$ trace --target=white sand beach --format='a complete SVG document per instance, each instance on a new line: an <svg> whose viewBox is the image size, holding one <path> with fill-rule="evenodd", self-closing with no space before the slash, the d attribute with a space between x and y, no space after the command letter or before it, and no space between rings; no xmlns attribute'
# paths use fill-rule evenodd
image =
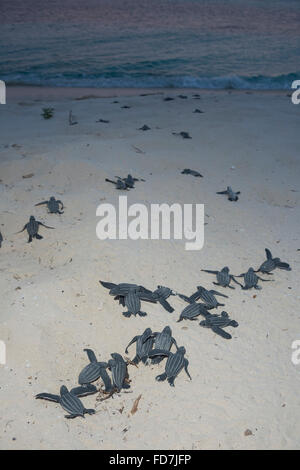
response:
<svg viewBox="0 0 300 470"><path fill-rule="evenodd" d="M300 366L292 363L292 341L300 340L299 283L300 261L300 205L299 106L293 105L286 92L255 92L180 90L121 90L47 89L31 87L12 87L7 90L7 105L0 105L0 229L4 238L0 252L0 340L6 343L6 365L0 365L0 449L299 449L300 417ZM64 418L65 412L59 405L33 398L40 392L58 393L61 385L76 386L79 372L88 363L84 347L93 349L100 361L107 361L115 351L133 359L136 347L131 345L128 356L124 352L129 341L148 327L160 332L166 325L170 326L178 345L185 347L192 380L182 371L175 381L175 388L154 379L164 371L164 364L128 366L131 388L101 403L95 394L81 399L87 408L96 408L96 415L68 420ZM103 202L117 204L122 193L104 179L129 174L145 180L126 193L129 203L197 203L205 205L205 244L201 251L185 251L185 240L99 240L96 236L96 207ZM199 284L229 295L224 308L240 326L225 329L232 334L232 340L226 340L199 325L200 320L176 322L186 302L175 296L168 299L176 311L168 313L159 304L141 303L148 316L126 318L121 314L124 310L99 283L99 279L116 283L129 282L140 284L152 290L161 284L190 296ZM229 265L232 274L244 273L251 266L257 269L265 258L265 248L291 265L293 271L275 270L273 276L260 275L275 282L260 282L262 290L225 289L213 285L214 277L200 269L216 270ZM30 214L56 230L40 229L43 239L27 243L27 232L16 234L28 221ZM33 206L51 196L61 199L65 207L63 215L48 214L45 206ZM241 192L239 201L231 202L215 192L225 190L228 185ZM42 108L54 107L54 117L46 121L41 116ZM204 178L180 174L185 167L198 170ZM182 139L171 132L188 131L193 139ZM79 123L71 127L67 119L70 109ZM130 414L134 402L141 395L136 413ZM137 129L145 124L152 128L144 132ZM162 101L167 96L176 97L173 101ZM201 99L193 99L193 93L200 93ZM197 107L204 113L192 113ZM177 98L182 92L188 99Z"/></svg>

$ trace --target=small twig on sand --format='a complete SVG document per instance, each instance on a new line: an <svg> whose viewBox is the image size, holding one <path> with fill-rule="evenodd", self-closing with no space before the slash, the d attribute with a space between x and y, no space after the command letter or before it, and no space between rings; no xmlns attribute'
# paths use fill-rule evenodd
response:
<svg viewBox="0 0 300 470"><path fill-rule="evenodd" d="M133 415L134 414L135 414L138 409L138 405L140 400L142 396L141 393L134 402L133 406L130 413Z"/></svg>

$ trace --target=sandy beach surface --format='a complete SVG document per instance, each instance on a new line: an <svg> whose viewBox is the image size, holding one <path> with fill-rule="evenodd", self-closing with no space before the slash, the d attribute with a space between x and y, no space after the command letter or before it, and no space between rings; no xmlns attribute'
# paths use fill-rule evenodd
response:
<svg viewBox="0 0 300 470"><path fill-rule="evenodd" d="M1 339L6 345L6 365L0 365L0 449L299 449L300 417L300 366L292 363L292 341L300 340L299 283L300 255L300 206L299 106L293 105L287 93L223 92L199 92L202 98L194 100L192 90L79 90L48 90L16 87L8 90L7 105L0 105L0 228L4 239L0 251ZM164 371L164 365L128 367L132 387L101 403L95 395L81 399L87 408L96 408L96 415L67 420L60 405L33 398L39 392L57 393L61 385L76 386L79 372L88 363L84 348L92 348L101 362L108 360L112 352L123 353L129 341L149 327L154 331L161 331L166 325L170 326L179 346L185 346L192 382L182 370L172 389L167 382L156 382L155 377ZM219 269L227 265L234 274L244 273L250 266L257 268L265 260L265 247L292 266L292 271L276 270L273 276L260 275L275 282L261 283L262 291L216 288L227 296L224 309L240 324L238 328L227 328L233 339L226 340L199 326L199 321L176 322L186 302L175 296L169 299L176 311L168 313L158 304L142 303L147 316L126 318L121 314L124 310L99 283L99 279L114 282L136 282L152 290L162 284L190 296L200 284L212 290L215 278L200 269ZM129 203L205 203L205 244L201 251L185 251L185 240L99 240L96 236L96 207L103 202L117 205L120 192L104 179L129 174L146 179L127 193ZM27 232L19 233L31 215L56 230L40 229L44 239L27 244ZM65 204L64 215L48 214L45 206L33 206L53 195ZM225 196L215 195L229 185L242 192L237 202L229 202ZM45 107L54 107L54 118L44 121L40 112ZM204 178L180 174L183 168L198 170ZM71 109L79 124L70 127L67 119ZM184 139L171 133L188 131L193 139ZM141 394L137 411L131 414L134 402ZM133 358L136 350L133 344L127 356ZM152 128L144 132L137 129L145 124ZM176 97L174 101L162 101L165 96ZM180 93L187 95L187 99L177 98ZM204 113L192 113L197 107Z"/></svg>

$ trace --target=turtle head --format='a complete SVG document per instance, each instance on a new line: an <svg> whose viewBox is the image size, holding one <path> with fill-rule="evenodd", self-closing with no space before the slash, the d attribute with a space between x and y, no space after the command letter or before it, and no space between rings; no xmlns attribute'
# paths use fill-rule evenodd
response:
<svg viewBox="0 0 300 470"><path fill-rule="evenodd" d="M118 353L111 353L111 357L115 360L123 360L123 357Z"/></svg>
<svg viewBox="0 0 300 470"><path fill-rule="evenodd" d="M65 394L69 392L66 386L64 385L62 385L60 389L60 393L61 395Z"/></svg>
<svg viewBox="0 0 300 470"><path fill-rule="evenodd" d="M164 333L171 336L172 334L171 328L168 326L167 326L163 329L163 333Z"/></svg>
<svg viewBox="0 0 300 470"><path fill-rule="evenodd" d="M254 273L252 272L254 272L254 268L252 267L251 266L248 270L248 272Z"/></svg>
<svg viewBox="0 0 300 470"><path fill-rule="evenodd" d="M226 265L222 270L224 272L229 273L229 269Z"/></svg>
<svg viewBox="0 0 300 470"><path fill-rule="evenodd" d="M55 197L51 196L50 199L50 201L55 201Z"/></svg>
<svg viewBox="0 0 300 470"><path fill-rule="evenodd" d="M152 334L152 332L151 328L146 328L143 334L143 336L147 338L148 337Z"/></svg>
<svg viewBox="0 0 300 470"><path fill-rule="evenodd" d="M182 346L178 348L177 352L181 352L179 353L184 354L186 353L186 350L184 346Z"/></svg>
<svg viewBox="0 0 300 470"><path fill-rule="evenodd" d="M35 221L35 217L31 215L30 217L30 221Z"/></svg>

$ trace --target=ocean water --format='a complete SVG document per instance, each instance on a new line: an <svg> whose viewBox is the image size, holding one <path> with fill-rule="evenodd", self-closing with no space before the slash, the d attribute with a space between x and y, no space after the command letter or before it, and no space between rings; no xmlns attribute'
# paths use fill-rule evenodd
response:
<svg viewBox="0 0 300 470"><path fill-rule="evenodd" d="M290 88L292 81L300 78L300 0L0 0L0 78L8 83L56 86L113 87L169 87L279 89Z"/></svg>

